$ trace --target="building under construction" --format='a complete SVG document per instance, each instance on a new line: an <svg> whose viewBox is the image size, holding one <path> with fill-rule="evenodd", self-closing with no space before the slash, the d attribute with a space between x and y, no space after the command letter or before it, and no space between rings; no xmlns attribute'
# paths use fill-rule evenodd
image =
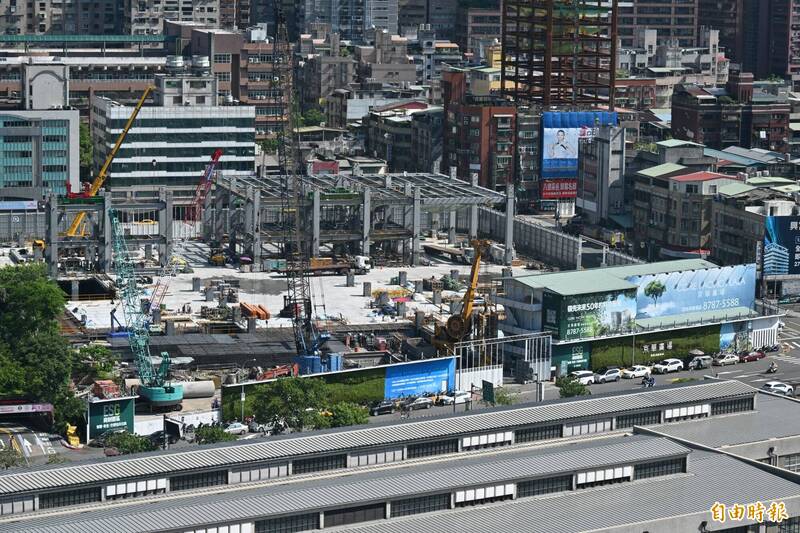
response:
<svg viewBox="0 0 800 533"><path fill-rule="evenodd" d="M612 107L615 81L614 59L616 54L618 0L505 0L502 31L502 92L521 104L539 105L545 108L556 106L579 108L606 106Z"/></svg>

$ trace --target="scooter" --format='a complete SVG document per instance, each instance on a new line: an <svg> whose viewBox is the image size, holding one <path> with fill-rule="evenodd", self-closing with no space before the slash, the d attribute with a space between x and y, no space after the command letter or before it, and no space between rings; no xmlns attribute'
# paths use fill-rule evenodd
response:
<svg viewBox="0 0 800 533"><path fill-rule="evenodd" d="M771 363L765 373L767 374L771 374L776 373L778 368L776 364L772 363Z"/></svg>
<svg viewBox="0 0 800 533"><path fill-rule="evenodd" d="M642 388L650 388L654 387L655 383L655 378L651 377L643 377L642 382L641 381Z"/></svg>

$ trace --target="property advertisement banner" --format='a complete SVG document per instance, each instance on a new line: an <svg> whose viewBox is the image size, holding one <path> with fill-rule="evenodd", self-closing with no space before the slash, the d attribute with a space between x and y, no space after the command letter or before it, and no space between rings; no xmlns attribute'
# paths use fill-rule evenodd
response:
<svg viewBox="0 0 800 533"><path fill-rule="evenodd" d="M630 331L633 327L636 314L636 298L633 291L618 291L602 294L592 294L573 296L563 296L549 292L544 292L542 301L543 317L543 329L556 332L559 339L564 340L598 337Z"/></svg>
<svg viewBox="0 0 800 533"><path fill-rule="evenodd" d="M542 159L541 176L543 180L558 178L576 179L578 171L578 151L579 143L592 139L598 127L610 125L616 126L618 122L617 114L613 112L543 112L542 117Z"/></svg>
<svg viewBox="0 0 800 533"><path fill-rule="evenodd" d="M768 216L765 222L765 234L763 252L764 275L783 275L800 274L800 216Z"/></svg>
<svg viewBox="0 0 800 533"><path fill-rule="evenodd" d="M407 364L386 366L384 398L388 399L444 392L455 389L455 357L428 360L423 364Z"/></svg>
<svg viewBox="0 0 800 533"><path fill-rule="evenodd" d="M636 315L637 319L658 317L705 311L716 311L735 308L753 308L755 303L756 272L755 264L747 264L715 268L639 276L631 276L626 280L638 286L636 297L637 308Z"/></svg>
<svg viewBox="0 0 800 533"><path fill-rule="evenodd" d="M540 198L545 199L552 199L575 198L577 193L577 180L571 179L560 179L556 180L544 180L540 182Z"/></svg>

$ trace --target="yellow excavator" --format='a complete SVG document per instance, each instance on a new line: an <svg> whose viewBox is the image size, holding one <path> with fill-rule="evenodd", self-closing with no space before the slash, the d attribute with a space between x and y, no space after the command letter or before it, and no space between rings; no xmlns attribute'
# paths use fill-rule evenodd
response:
<svg viewBox="0 0 800 533"><path fill-rule="evenodd" d="M114 146L108 155L100 171L91 184L87 186L85 190L80 192L76 192L68 191L67 197L71 199L76 198L90 198L95 197L97 193L104 185L108 175L108 171L126 136L148 96L154 87L149 85L145 89L138 102L118 137ZM70 237L82 236L86 233L81 229L86 213L82 211L77 214L65 234Z"/></svg>
<svg viewBox="0 0 800 533"><path fill-rule="evenodd" d="M451 316L444 326L437 324L432 344L437 348L440 354L446 354L452 351L453 345L465 339L471 328L471 323L474 306L474 300L478 282L480 266L482 258L488 251L491 244L489 240L477 240L470 241L475 253L471 267L469 283L465 294L462 300L463 304L460 313Z"/></svg>

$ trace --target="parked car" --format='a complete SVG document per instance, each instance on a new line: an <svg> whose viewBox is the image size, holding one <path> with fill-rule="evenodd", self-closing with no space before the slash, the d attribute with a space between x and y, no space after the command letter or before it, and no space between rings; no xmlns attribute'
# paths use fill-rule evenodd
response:
<svg viewBox="0 0 800 533"><path fill-rule="evenodd" d="M571 377L583 385L589 385L595 383L595 374L591 371L585 370L580 370L578 371L574 371L569 374L569 377Z"/></svg>
<svg viewBox="0 0 800 533"><path fill-rule="evenodd" d="M594 375L594 382L599 383L605 383L611 381L619 381L621 377L621 373L619 367L604 367L597 370Z"/></svg>
<svg viewBox="0 0 800 533"><path fill-rule="evenodd" d="M272 427L271 425L259 423L254 420L248 424L248 428L249 432L254 433L265 433L270 432Z"/></svg>
<svg viewBox="0 0 800 533"><path fill-rule="evenodd" d="M395 409L395 402L388 400L384 400L373 405L370 410L370 415L375 416L394 413Z"/></svg>
<svg viewBox="0 0 800 533"><path fill-rule="evenodd" d="M739 357L739 361L744 363L747 362L752 362L757 361L766 357L766 354L761 351L755 350L745 354L741 354Z"/></svg>
<svg viewBox="0 0 800 533"><path fill-rule="evenodd" d="M777 381L766 382L761 388L766 391L789 396L794 396L794 388L790 385Z"/></svg>
<svg viewBox="0 0 800 533"><path fill-rule="evenodd" d="M402 407L409 410L426 409L430 409L433 405L433 401L431 398L423 397L412 398L405 401L401 404Z"/></svg>
<svg viewBox="0 0 800 533"><path fill-rule="evenodd" d="M727 354L721 354L714 359L713 365L718 366L724 366L733 364L737 364L739 361L739 356L735 354L729 353Z"/></svg>
<svg viewBox="0 0 800 533"><path fill-rule="evenodd" d="M653 366L653 373L663 374L680 371L684 369L684 365L682 361L678 359L673 358L669 358L661 361L657 363Z"/></svg>
<svg viewBox="0 0 800 533"><path fill-rule="evenodd" d="M149 439L151 443L156 446L162 446L165 440L164 431L160 430L149 435ZM167 442L171 445L175 444L179 440L177 436L173 435L167 434Z"/></svg>
<svg viewBox="0 0 800 533"><path fill-rule="evenodd" d="M470 392L460 391L453 391L439 397L439 400L442 405L449 405L465 403L470 400L471 396Z"/></svg>
<svg viewBox="0 0 800 533"><path fill-rule="evenodd" d="M640 378L649 376L651 374L651 370L649 367L642 365L635 365L633 366L622 370L621 375L622 378L629 379Z"/></svg>
<svg viewBox="0 0 800 533"><path fill-rule="evenodd" d="M125 433L127 431L123 429L119 429L117 430L110 430L105 432L88 443L89 447L96 447L101 448L106 447L106 443L109 437L115 434L121 433Z"/></svg>
<svg viewBox="0 0 800 533"><path fill-rule="evenodd" d="M713 359L710 355L694 356L688 364L688 369L693 370L697 370L711 367L713 363Z"/></svg>
<svg viewBox="0 0 800 533"><path fill-rule="evenodd" d="M224 431L227 433L237 435L244 435L248 433L248 428L243 424L238 422L234 422L225 427Z"/></svg>

